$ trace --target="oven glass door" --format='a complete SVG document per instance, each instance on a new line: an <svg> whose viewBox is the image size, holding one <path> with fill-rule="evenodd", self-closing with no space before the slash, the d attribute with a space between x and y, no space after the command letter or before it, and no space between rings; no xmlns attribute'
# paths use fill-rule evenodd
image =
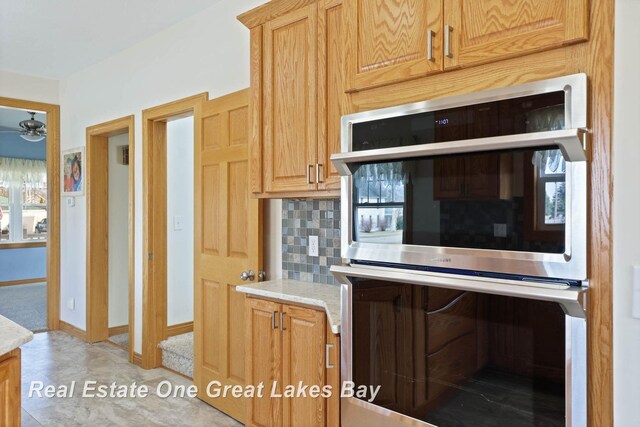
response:
<svg viewBox="0 0 640 427"><path fill-rule="evenodd" d="M373 280L353 279L351 301L351 374L356 386L381 386L371 404L438 426L454 427L459 426L565 426L567 422L565 395L566 344L564 311L556 303ZM372 399L369 394L363 400Z"/></svg>

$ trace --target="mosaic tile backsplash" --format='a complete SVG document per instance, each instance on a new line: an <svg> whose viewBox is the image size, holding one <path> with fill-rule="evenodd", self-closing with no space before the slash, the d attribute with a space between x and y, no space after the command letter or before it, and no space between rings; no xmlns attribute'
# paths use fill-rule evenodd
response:
<svg viewBox="0 0 640 427"><path fill-rule="evenodd" d="M283 277L290 279L329 284L337 284L329 271L329 266L341 263L340 248L340 199L304 200L292 200L284 199L283 203L282 228L282 248L283 254L282 261ZM316 235L319 239L319 256L315 257L308 256L308 237Z"/></svg>

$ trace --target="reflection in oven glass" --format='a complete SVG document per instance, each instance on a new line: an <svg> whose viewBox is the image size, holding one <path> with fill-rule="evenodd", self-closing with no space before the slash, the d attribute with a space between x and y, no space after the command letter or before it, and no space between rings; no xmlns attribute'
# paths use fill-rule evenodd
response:
<svg viewBox="0 0 640 427"><path fill-rule="evenodd" d="M356 385L381 386L374 404L438 426L450 427L463 426L565 426L565 316L558 304L429 287L365 280L354 280L352 313L353 333L353 378Z"/></svg>

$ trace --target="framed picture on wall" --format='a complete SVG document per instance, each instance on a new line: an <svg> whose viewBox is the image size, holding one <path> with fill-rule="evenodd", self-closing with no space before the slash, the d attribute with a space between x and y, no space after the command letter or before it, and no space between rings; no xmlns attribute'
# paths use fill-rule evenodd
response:
<svg viewBox="0 0 640 427"><path fill-rule="evenodd" d="M83 173L84 163L84 147L81 147L63 151L62 156L61 168L62 174L62 192L63 196L79 196L84 195L84 177Z"/></svg>

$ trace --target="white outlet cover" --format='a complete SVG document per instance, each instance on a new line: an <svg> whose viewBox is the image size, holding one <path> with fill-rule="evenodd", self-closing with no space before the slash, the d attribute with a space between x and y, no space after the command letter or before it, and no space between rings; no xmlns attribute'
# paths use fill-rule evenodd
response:
<svg viewBox="0 0 640 427"><path fill-rule="evenodd" d="M309 236L309 248L308 252L309 256L315 257L319 256L319 247L318 236Z"/></svg>
<svg viewBox="0 0 640 427"><path fill-rule="evenodd" d="M69 298L67 302L67 308L70 310L74 310L75 308L75 299L73 298Z"/></svg>
<svg viewBox="0 0 640 427"><path fill-rule="evenodd" d="M494 224L494 237L507 237L507 224Z"/></svg>

